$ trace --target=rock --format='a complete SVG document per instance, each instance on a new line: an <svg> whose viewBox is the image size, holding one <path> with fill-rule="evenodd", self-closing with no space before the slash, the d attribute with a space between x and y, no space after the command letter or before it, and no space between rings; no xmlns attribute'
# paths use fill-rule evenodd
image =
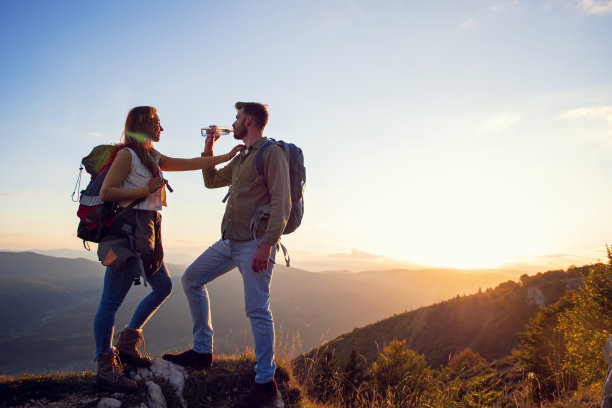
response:
<svg viewBox="0 0 612 408"><path fill-rule="evenodd" d="M99 400L99 398L93 398L87 400L81 401L81 406L86 407L93 406L91 407L96 406L96 405Z"/></svg>
<svg viewBox="0 0 612 408"><path fill-rule="evenodd" d="M136 381L143 380L148 380L153 379L153 373L147 368L138 368L134 375L131 378Z"/></svg>
<svg viewBox="0 0 612 408"><path fill-rule="evenodd" d="M187 408L187 403L183 397L183 391L185 382L188 377L187 371L182 367L160 358L153 359L149 370L152 374L154 378L164 379L170 383L175 393L179 399L182 407Z"/></svg>
<svg viewBox="0 0 612 408"><path fill-rule="evenodd" d="M188 377L187 371L183 367L174 364L161 358L154 358L150 367L148 368L139 368L135 371L130 373L130 378L137 381L142 380L147 380L151 381L156 379L165 380L171 385L175 393L179 399L182 407L187 408L187 404L183 397L183 392L185 381Z"/></svg>
<svg viewBox="0 0 612 408"><path fill-rule="evenodd" d="M166 408L167 404L164 396L162 392L161 387L152 381L146 381L148 389L147 404L149 408Z"/></svg>
<svg viewBox="0 0 612 408"><path fill-rule="evenodd" d="M164 379L170 383L177 393L180 389L181 395L186 380L188 376L186 370L182 367L160 358L154 359L149 369L153 374L154 378L160 378Z"/></svg>
<svg viewBox="0 0 612 408"><path fill-rule="evenodd" d="M122 402L116 399L105 397L107 398L102 398L98 403L96 407L97 408L120 408L122 404Z"/></svg>
<svg viewBox="0 0 612 408"><path fill-rule="evenodd" d="M545 305L546 301L545 297L543 293L540 288L535 287L531 287L528 289L528 293L525 301L529 305L535 305L540 306L540 307Z"/></svg>

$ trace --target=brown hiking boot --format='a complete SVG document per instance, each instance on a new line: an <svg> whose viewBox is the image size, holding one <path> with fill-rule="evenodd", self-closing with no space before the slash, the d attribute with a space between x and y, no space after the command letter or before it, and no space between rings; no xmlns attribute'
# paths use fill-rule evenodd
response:
<svg viewBox="0 0 612 408"><path fill-rule="evenodd" d="M274 378L272 381L262 384L255 383L249 394L232 407L235 408L255 408L259 407L263 404L272 401L276 397L277 393L277 386Z"/></svg>
<svg viewBox="0 0 612 408"><path fill-rule="evenodd" d="M144 350L144 339L142 334L142 330L133 329L126 326L119 334L114 346L119 352L119 356L122 362L136 367L149 367L151 364L151 359L145 354L141 354L139 350L140 345L142 344Z"/></svg>
<svg viewBox="0 0 612 408"><path fill-rule="evenodd" d="M184 352L177 354L164 354L162 358L175 364L185 367L200 369L210 369L212 362L212 353L200 353L191 349Z"/></svg>
<svg viewBox="0 0 612 408"><path fill-rule="evenodd" d="M111 392L133 392L137 390L137 385L135 381L129 379L124 376L122 367L116 349L114 353L105 353L95 359L97 361L98 367L97 374L95 380L95 385L100 389Z"/></svg>

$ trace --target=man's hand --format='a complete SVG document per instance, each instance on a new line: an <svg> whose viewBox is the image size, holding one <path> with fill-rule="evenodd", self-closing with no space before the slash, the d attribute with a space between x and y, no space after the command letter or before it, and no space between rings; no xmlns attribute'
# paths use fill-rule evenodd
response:
<svg viewBox="0 0 612 408"><path fill-rule="evenodd" d="M220 134L217 130L217 126L215 125L211 125L207 131L207 136L205 140L205 147L204 152L207 153L213 153L213 146L215 142L219 139L220 135Z"/></svg>
<svg viewBox="0 0 612 408"><path fill-rule="evenodd" d="M271 251L272 247L269 243L262 242L261 246L257 250L254 255L252 262L252 269L256 272L264 271L267 270L269 262L271 255Z"/></svg>

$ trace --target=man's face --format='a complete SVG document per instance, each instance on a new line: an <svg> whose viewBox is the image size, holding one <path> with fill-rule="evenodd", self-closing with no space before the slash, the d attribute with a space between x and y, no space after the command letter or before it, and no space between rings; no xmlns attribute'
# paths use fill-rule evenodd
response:
<svg viewBox="0 0 612 408"><path fill-rule="evenodd" d="M236 120L233 124L234 136L235 139L240 140L244 139L247 135L247 130L246 123L247 117L244 113L243 109L239 109L236 115Z"/></svg>

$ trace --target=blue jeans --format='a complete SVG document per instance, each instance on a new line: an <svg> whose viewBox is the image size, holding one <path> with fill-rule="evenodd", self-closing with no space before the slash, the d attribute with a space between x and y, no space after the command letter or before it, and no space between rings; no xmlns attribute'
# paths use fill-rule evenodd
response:
<svg viewBox="0 0 612 408"><path fill-rule="evenodd" d="M233 269L237 266L242 276L243 280L245 307L246 314L250 321L254 339L254 346L257 363L255 367L256 376L254 381L261 384L273 380L276 366L274 362L274 330L272 314L270 308L270 286L275 255L274 247L267 271L254 272L251 266L253 257L258 247L254 240L244 241L220 240L211 246L192 263L185 272L182 278L182 282L187 298L193 322L194 351L202 353L213 353L213 329L211 320L210 303L208 293L205 285L209 282Z"/></svg>
<svg viewBox="0 0 612 408"><path fill-rule="evenodd" d="M133 284L135 278L138 274L138 262L137 258L131 258L126 263L122 271L115 271L111 267L107 267L104 280L104 286L100 303L94 321L94 335L96 346L96 355L100 356L104 353L113 352L112 342L114 327L115 315ZM158 308L171 293L173 286L164 262L161 267L154 275L147 279L153 291L144 298L137 307L128 326L133 329L141 329Z"/></svg>

